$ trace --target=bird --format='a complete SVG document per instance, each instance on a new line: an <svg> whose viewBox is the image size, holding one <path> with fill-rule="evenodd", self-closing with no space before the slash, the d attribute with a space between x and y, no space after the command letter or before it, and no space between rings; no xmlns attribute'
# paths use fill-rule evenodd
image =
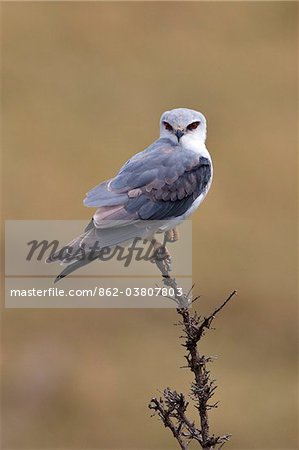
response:
<svg viewBox="0 0 299 450"><path fill-rule="evenodd" d="M100 183L87 193L83 203L87 207L97 208L91 220L81 235L75 238L66 246L67 250L59 260L67 266L56 278L55 283L93 260L87 257L89 249L93 248L95 241L102 248L123 244L138 236L142 238L152 237L157 233L165 233L169 241L176 240L176 226L191 215L200 205L209 191L213 176L213 169L212 160L205 143L207 134L207 122L205 116L201 112L186 108L176 108L163 113L160 119L160 137L142 151L134 155L124 164L116 175L112 178ZM58 250L49 256L46 262L50 263L56 261L59 254ZM84 258L77 257L83 247L85 251Z"/></svg>

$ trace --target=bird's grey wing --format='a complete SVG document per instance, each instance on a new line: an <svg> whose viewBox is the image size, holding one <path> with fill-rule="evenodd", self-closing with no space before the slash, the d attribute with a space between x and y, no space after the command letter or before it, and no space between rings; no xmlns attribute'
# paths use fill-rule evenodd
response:
<svg viewBox="0 0 299 450"><path fill-rule="evenodd" d="M85 205L99 207L94 216L94 222L100 227L106 227L111 220L131 221L142 220L166 220L180 216L188 210L196 198L205 191L211 176L211 167L210 162L207 158L201 157L193 151L184 150L167 139L160 139L150 148L134 157L123 166L115 178L101 184L89 192L85 200Z"/></svg>
<svg viewBox="0 0 299 450"><path fill-rule="evenodd" d="M123 202L127 200L127 193L124 189L123 195L116 190L111 188L111 183L113 179L109 180L105 181L96 186L87 193L83 203L88 207L105 207L119 205L123 204ZM115 178L121 177L122 175L135 169L135 165L134 164L138 161L143 161L152 152L156 155L159 150L161 146L161 141L165 141L165 145L169 141L165 139L156 141L151 145L141 152L138 153L129 159L123 166L119 171ZM140 172L140 165L137 170ZM150 155L150 159L152 159L152 155ZM137 183L135 181L134 185Z"/></svg>
<svg viewBox="0 0 299 450"><path fill-rule="evenodd" d="M187 212L197 197L204 193L207 188L211 175L211 165L209 160L193 152L172 144L169 140L161 139L148 149L134 156L122 167L116 177L97 186L88 193L84 203L88 206L94 206L98 208L83 234L71 242L69 246L73 249L68 256L68 261L76 260L77 251L81 248L92 248L96 242L102 247L117 245L137 237L142 238L151 236L151 231L156 232L160 227L162 221L168 224L171 220ZM75 255L73 260L71 255Z"/></svg>

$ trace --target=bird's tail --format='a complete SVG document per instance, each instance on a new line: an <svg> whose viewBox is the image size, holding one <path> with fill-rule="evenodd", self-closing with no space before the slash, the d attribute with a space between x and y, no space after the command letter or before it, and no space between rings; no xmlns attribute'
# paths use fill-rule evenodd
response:
<svg viewBox="0 0 299 450"><path fill-rule="evenodd" d="M80 236L77 237L70 242L64 247L57 250L53 253L46 259L46 263L59 262L66 265L65 269L57 276L54 282L55 283L67 276L71 273L80 268L92 262L95 258L91 258L90 250L89 246L93 244L96 240L95 232L95 228L92 221L91 221Z"/></svg>
<svg viewBox="0 0 299 450"><path fill-rule="evenodd" d="M55 278L54 283L58 282L59 281L81 267L92 262L92 261L87 258L80 260L74 262L70 264Z"/></svg>
<svg viewBox="0 0 299 450"><path fill-rule="evenodd" d="M82 244L90 237L94 238L93 234L95 228L92 220L85 229L83 233L74 239L66 245L64 247L60 248L53 253L46 259L45 263L59 262L65 264L69 264L76 261L81 257L80 253L82 248Z"/></svg>

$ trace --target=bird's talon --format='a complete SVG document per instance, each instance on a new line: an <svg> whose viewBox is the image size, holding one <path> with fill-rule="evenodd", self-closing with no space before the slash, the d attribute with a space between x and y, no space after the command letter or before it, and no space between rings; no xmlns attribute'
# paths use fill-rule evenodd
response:
<svg viewBox="0 0 299 450"><path fill-rule="evenodd" d="M179 233L177 227L173 227L175 228L169 230L165 232L165 242L169 242L173 243L179 240Z"/></svg>

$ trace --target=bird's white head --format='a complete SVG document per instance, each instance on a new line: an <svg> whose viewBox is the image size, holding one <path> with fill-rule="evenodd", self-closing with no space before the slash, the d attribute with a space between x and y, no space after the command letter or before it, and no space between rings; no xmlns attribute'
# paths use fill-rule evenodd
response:
<svg viewBox="0 0 299 450"><path fill-rule="evenodd" d="M186 147L203 145L205 144L207 128L205 116L200 112L185 108L178 108L163 113L160 120L160 138L167 138L171 140L176 144L180 144Z"/></svg>

